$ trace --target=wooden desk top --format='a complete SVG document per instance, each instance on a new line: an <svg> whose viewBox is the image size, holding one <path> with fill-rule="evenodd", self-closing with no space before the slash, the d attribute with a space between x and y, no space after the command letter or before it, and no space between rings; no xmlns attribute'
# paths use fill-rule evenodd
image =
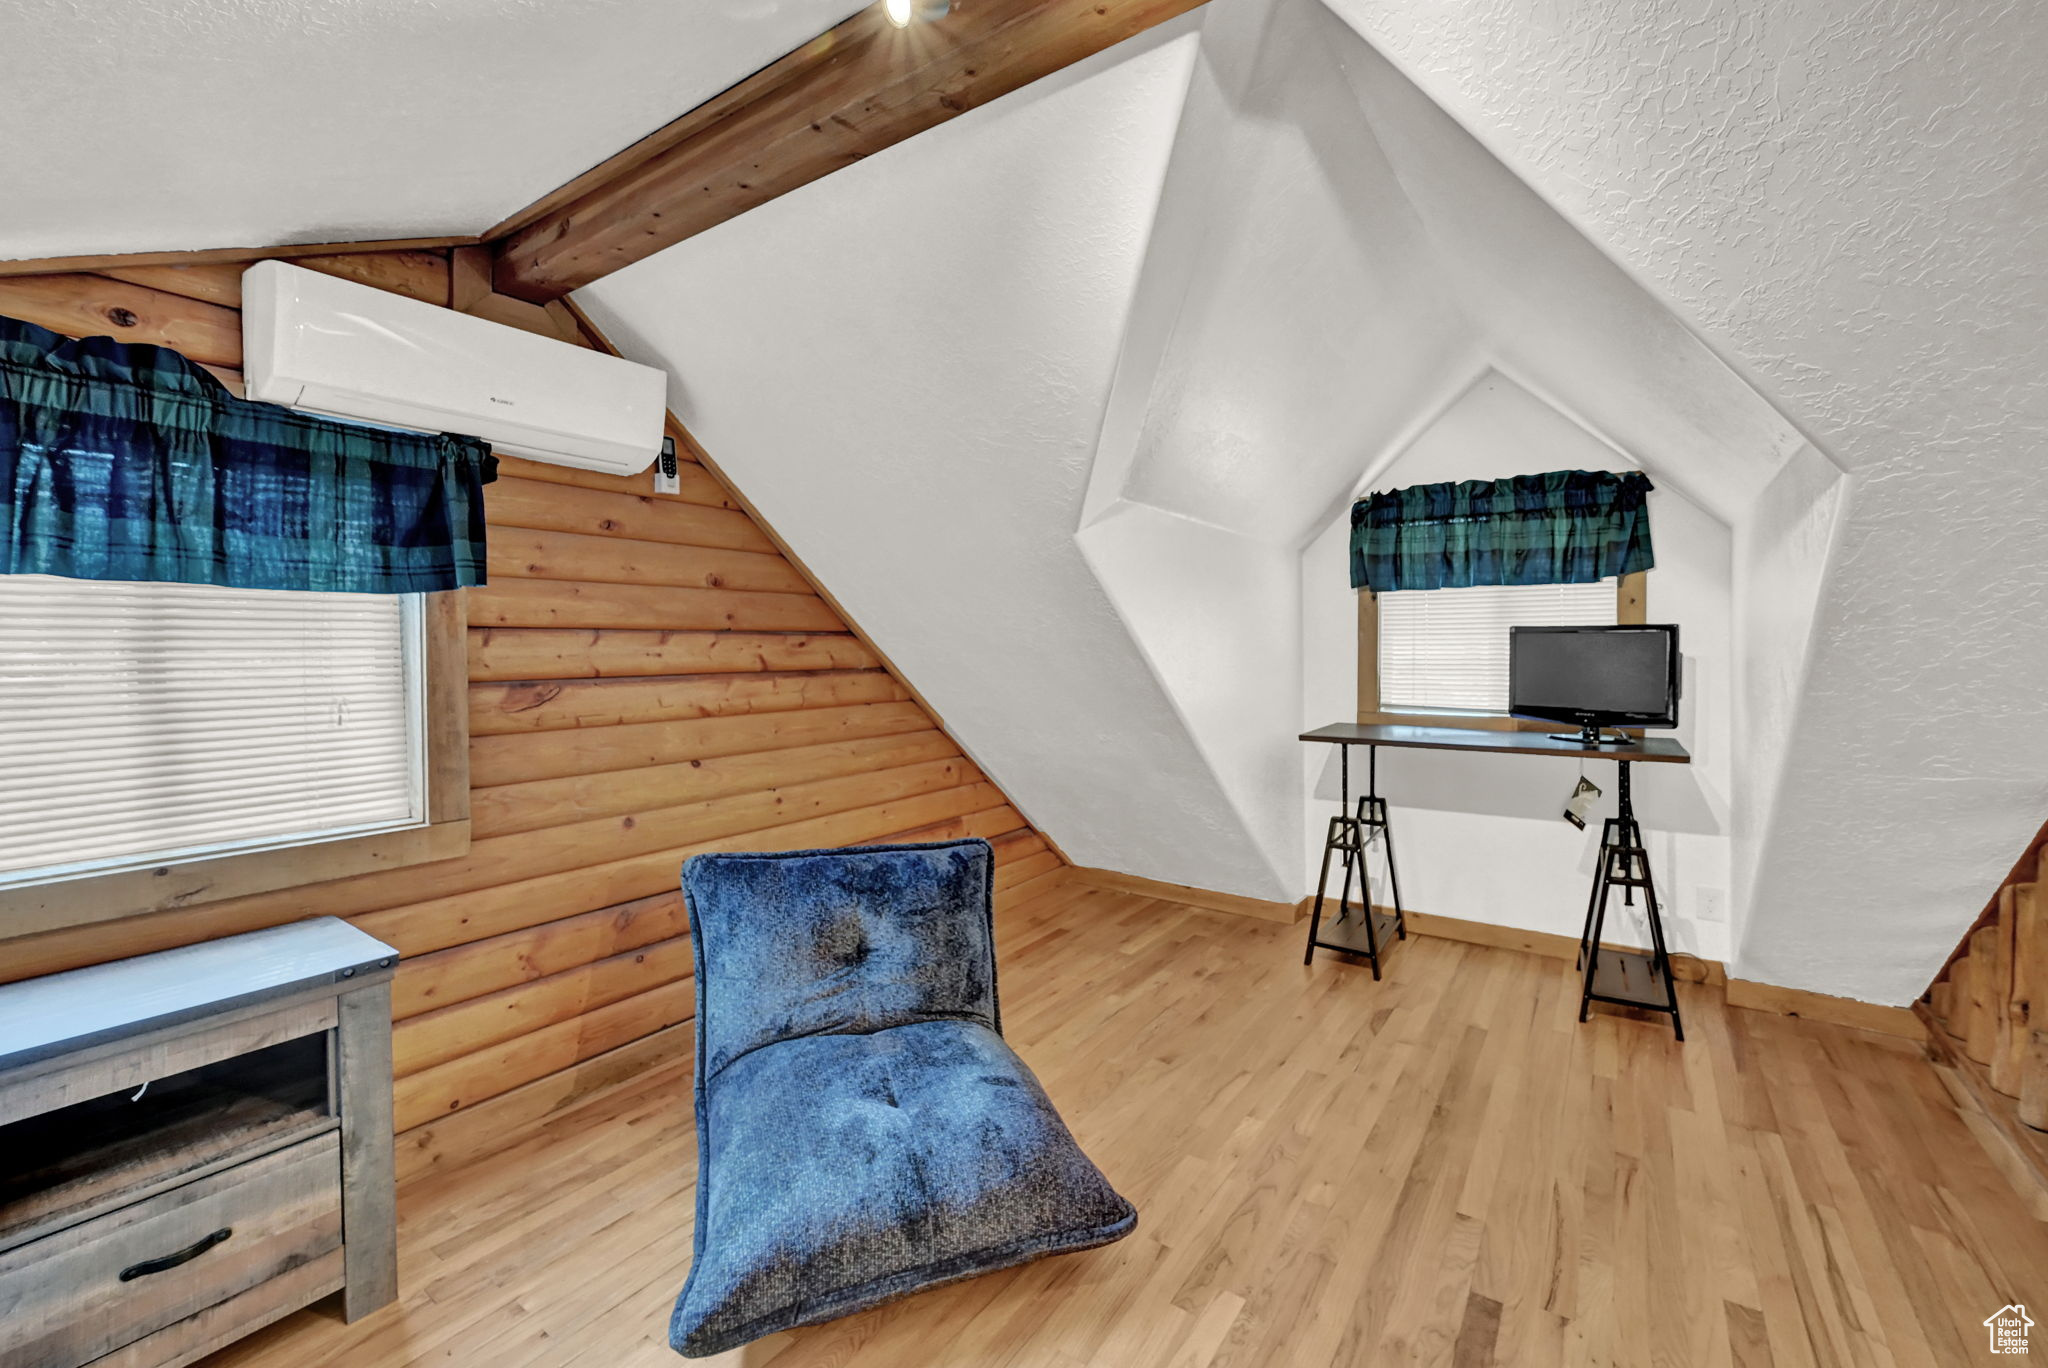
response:
<svg viewBox="0 0 2048 1368"><path fill-rule="evenodd" d="M1628 744L1612 743L1589 749L1574 740L1561 740L1536 732L1345 723L1336 723L1300 734L1299 740L1346 745L1364 745L1511 754L1545 755L1577 758L1689 764L1690 755L1678 741L1661 737L1642 738Z"/></svg>

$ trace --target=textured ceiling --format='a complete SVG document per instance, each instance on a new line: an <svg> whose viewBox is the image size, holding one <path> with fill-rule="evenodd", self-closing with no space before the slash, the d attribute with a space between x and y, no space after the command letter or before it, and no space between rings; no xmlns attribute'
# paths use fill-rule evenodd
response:
<svg viewBox="0 0 2048 1368"><path fill-rule="evenodd" d="M863 7L850 0L11 0L0 8L0 58L6 69L0 124L0 258L477 233Z"/></svg>
<svg viewBox="0 0 2048 1368"><path fill-rule="evenodd" d="M1746 977L1895 1004L1915 997L2048 809L2048 729L2039 707L2048 611L2048 389L2040 375L2048 340L2048 6L1988 0L1326 0L1219 0L1208 8L1156 214L1109 198L1057 223L1040 207L963 219L955 210L1023 186L1071 187L1093 133L1083 109L1019 91L1066 152L981 140L1001 119L965 119L788 198L777 217L680 244L599 290L680 373L742 483L775 476L778 522L927 692L1052 834L1084 861L1235 891L1289 897L1286 832L1273 829L1298 678L1283 565L1299 528L1327 517L1412 425L1490 363L1706 507L1732 529L1736 702L1734 970ZM1077 445L1095 406L1105 415L1084 488ZM1063 335L1030 305L1088 301ZM1129 292L1115 363L1104 360L1116 291ZM1150 178L1155 149L1123 171ZM1149 235L1133 280L1131 235Z"/></svg>
<svg viewBox="0 0 2048 1368"><path fill-rule="evenodd" d="M1748 909L1735 968L1746 976L1889 1002L1914 995L2048 807L2048 727L2038 716L2048 637L2025 629L2048 611L2048 395L2039 362L2048 345L2048 7L1991 0L1588 0L1219 0L1192 18L981 109L648 260L584 293L625 343L677 373L676 407L1034 818L1080 860L1233 891L1291 897L1289 832L1277 827L1300 676L1286 570L1298 542L1482 366L1494 363L1734 527L1742 672L1760 698L1736 722L1758 776L1738 793ZM20 0L0 12L9 83L0 124L0 256L477 231L845 15L840 2L663 5L646 0L143 0L119 6Z"/></svg>
<svg viewBox="0 0 2048 1368"><path fill-rule="evenodd" d="M1543 403L1676 486L1689 475L1738 506L1757 496L1798 436L1719 359L1427 101L1398 101L1381 88L1406 82L1315 0L1208 5L1192 62L1185 23L1019 92L652 257L577 294L618 342L670 370L682 418L1027 811L1078 861L1251 896L1293 900L1302 885L1302 543L1491 366L1530 376Z"/></svg>

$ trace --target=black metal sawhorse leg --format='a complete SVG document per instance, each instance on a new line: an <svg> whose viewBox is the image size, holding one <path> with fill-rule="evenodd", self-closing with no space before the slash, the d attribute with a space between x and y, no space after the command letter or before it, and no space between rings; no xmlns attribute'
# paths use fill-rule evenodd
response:
<svg viewBox="0 0 2048 1368"><path fill-rule="evenodd" d="M1633 812L1629 761L1620 760L1617 815L1604 823L1597 869L1581 941L1578 965L1583 975L1579 1021L1584 1022L1594 1001L1669 1013L1678 1042L1684 1039L1675 983L1644 839ZM1642 888L1652 943L1650 954L1601 948L1608 897L1616 885L1623 888L1625 901L1632 905L1634 889ZM1651 995L1661 986L1661 999Z"/></svg>
<svg viewBox="0 0 2048 1368"><path fill-rule="evenodd" d="M1386 801L1376 793L1376 747L1368 746L1369 766L1368 794L1361 796L1354 811L1350 800L1348 776L1348 745L1340 745L1341 812L1330 819L1304 960L1310 964L1318 947L1367 957L1376 981L1381 977L1381 958L1388 935L1405 940L1406 933ZM1390 914L1372 905L1366 853L1375 835L1382 844L1393 906ZM1323 914L1333 854L1342 861L1343 877L1336 918L1325 932ZM1350 898L1354 877L1359 885L1361 905L1354 921Z"/></svg>

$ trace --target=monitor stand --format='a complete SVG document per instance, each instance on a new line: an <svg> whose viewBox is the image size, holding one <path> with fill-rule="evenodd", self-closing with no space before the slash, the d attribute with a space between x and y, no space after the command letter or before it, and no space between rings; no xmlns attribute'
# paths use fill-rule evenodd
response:
<svg viewBox="0 0 2048 1368"><path fill-rule="evenodd" d="M1546 738L1577 743L1586 747L1597 747L1603 744L1629 744L1631 739L1625 736L1604 740L1600 734L1602 729L1592 724L1584 724L1578 734L1548 734Z"/></svg>

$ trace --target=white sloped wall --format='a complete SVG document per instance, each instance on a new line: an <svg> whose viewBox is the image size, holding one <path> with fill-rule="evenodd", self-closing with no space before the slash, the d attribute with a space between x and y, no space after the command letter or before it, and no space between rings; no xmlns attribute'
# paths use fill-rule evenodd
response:
<svg viewBox="0 0 2048 1368"><path fill-rule="evenodd" d="M1735 917L1732 793L1771 765L1735 736L1730 671L1735 654L1729 526L1804 440L1750 385L1320 3L1278 0L1267 8L1225 7L1209 25L1119 368L1080 536L1090 562L1270 861L1283 870L1316 844L1336 786L1330 754L1292 742L1295 731L1351 715L1356 637L1340 544L1346 506L1359 490L1422 479L1473 478L1567 465L1642 466L1657 480L1666 559L1652 579L1653 612L1680 619L1712 684L1698 693L1684 735L1701 757L1695 769L1645 781L1647 822L1665 850L1666 891L1685 947L1722 959ZM1593 854L1556 815L1558 773L1515 760L1462 764L1438 755L1409 765L1386 758L1413 842L1409 901L1430 913L1556 932L1575 932ZM1530 403L1495 427L1468 425L1424 476L1407 454L1439 431L1478 378L1504 372ZM1217 669L1216 655L1234 645L1244 653L1237 669ZM1304 761L1316 794L1301 809Z"/></svg>
<svg viewBox="0 0 2048 1368"><path fill-rule="evenodd" d="M1214 0L1201 12L920 136L618 274L579 296L631 352L670 367L677 410L1034 819L1079 861L1258 897L1298 897L1309 828L1296 731L1313 684L1302 571L1350 498L1375 485L1474 379L1495 369L1683 500L1727 565L1698 602L1726 635L1716 759L1672 830L1702 892L1727 892L1726 929L1695 928L1748 976L1882 1001L1909 999L2048 806L2048 734L2031 705L2048 649L2019 627L2044 598L2041 343L2047 176L2018 38L1964 70L1986 16L1869 4L1859 33L1816 1L1709 0L1692 23L1647 0L1557 10L1529 0ZM1530 926L1552 916L1498 905L1513 880L1486 876L1448 914ZM1485 802L1454 814L1466 850L1508 849ZM1930 53L1969 119L1931 88L1905 53Z"/></svg>
<svg viewBox="0 0 2048 1368"><path fill-rule="evenodd" d="M968 749L1075 860L1260 897L1281 893L1253 838L1073 540L1116 358L1194 57L1196 19L1169 25L810 185L604 280L577 297L627 351L671 370L676 412L927 698Z"/></svg>
<svg viewBox="0 0 2048 1368"><path fill-rule="evenodd" d="M1760 498L1753 520L1768 530L1740 556L1758 599L1814 581L1821 595L1810 629L1757 617L1760 629L1811 641L1807 660L1751 672L1764 722L1786 738L1782 785L1744 805L1761 827L1746 926L1734 969L1744 976L1896 1004L1918 994L2048 810L2048 721L2040 706L2048 638L2034 629L2048 603L2048 383L2048 81L2048 6L1869 0L1719 0L1685 5L1619 0L1561 7L1543 0L1331 0L1331 6L1762 387L1851 478L1824 583L1815 565L1811 459Z"/></svg>

